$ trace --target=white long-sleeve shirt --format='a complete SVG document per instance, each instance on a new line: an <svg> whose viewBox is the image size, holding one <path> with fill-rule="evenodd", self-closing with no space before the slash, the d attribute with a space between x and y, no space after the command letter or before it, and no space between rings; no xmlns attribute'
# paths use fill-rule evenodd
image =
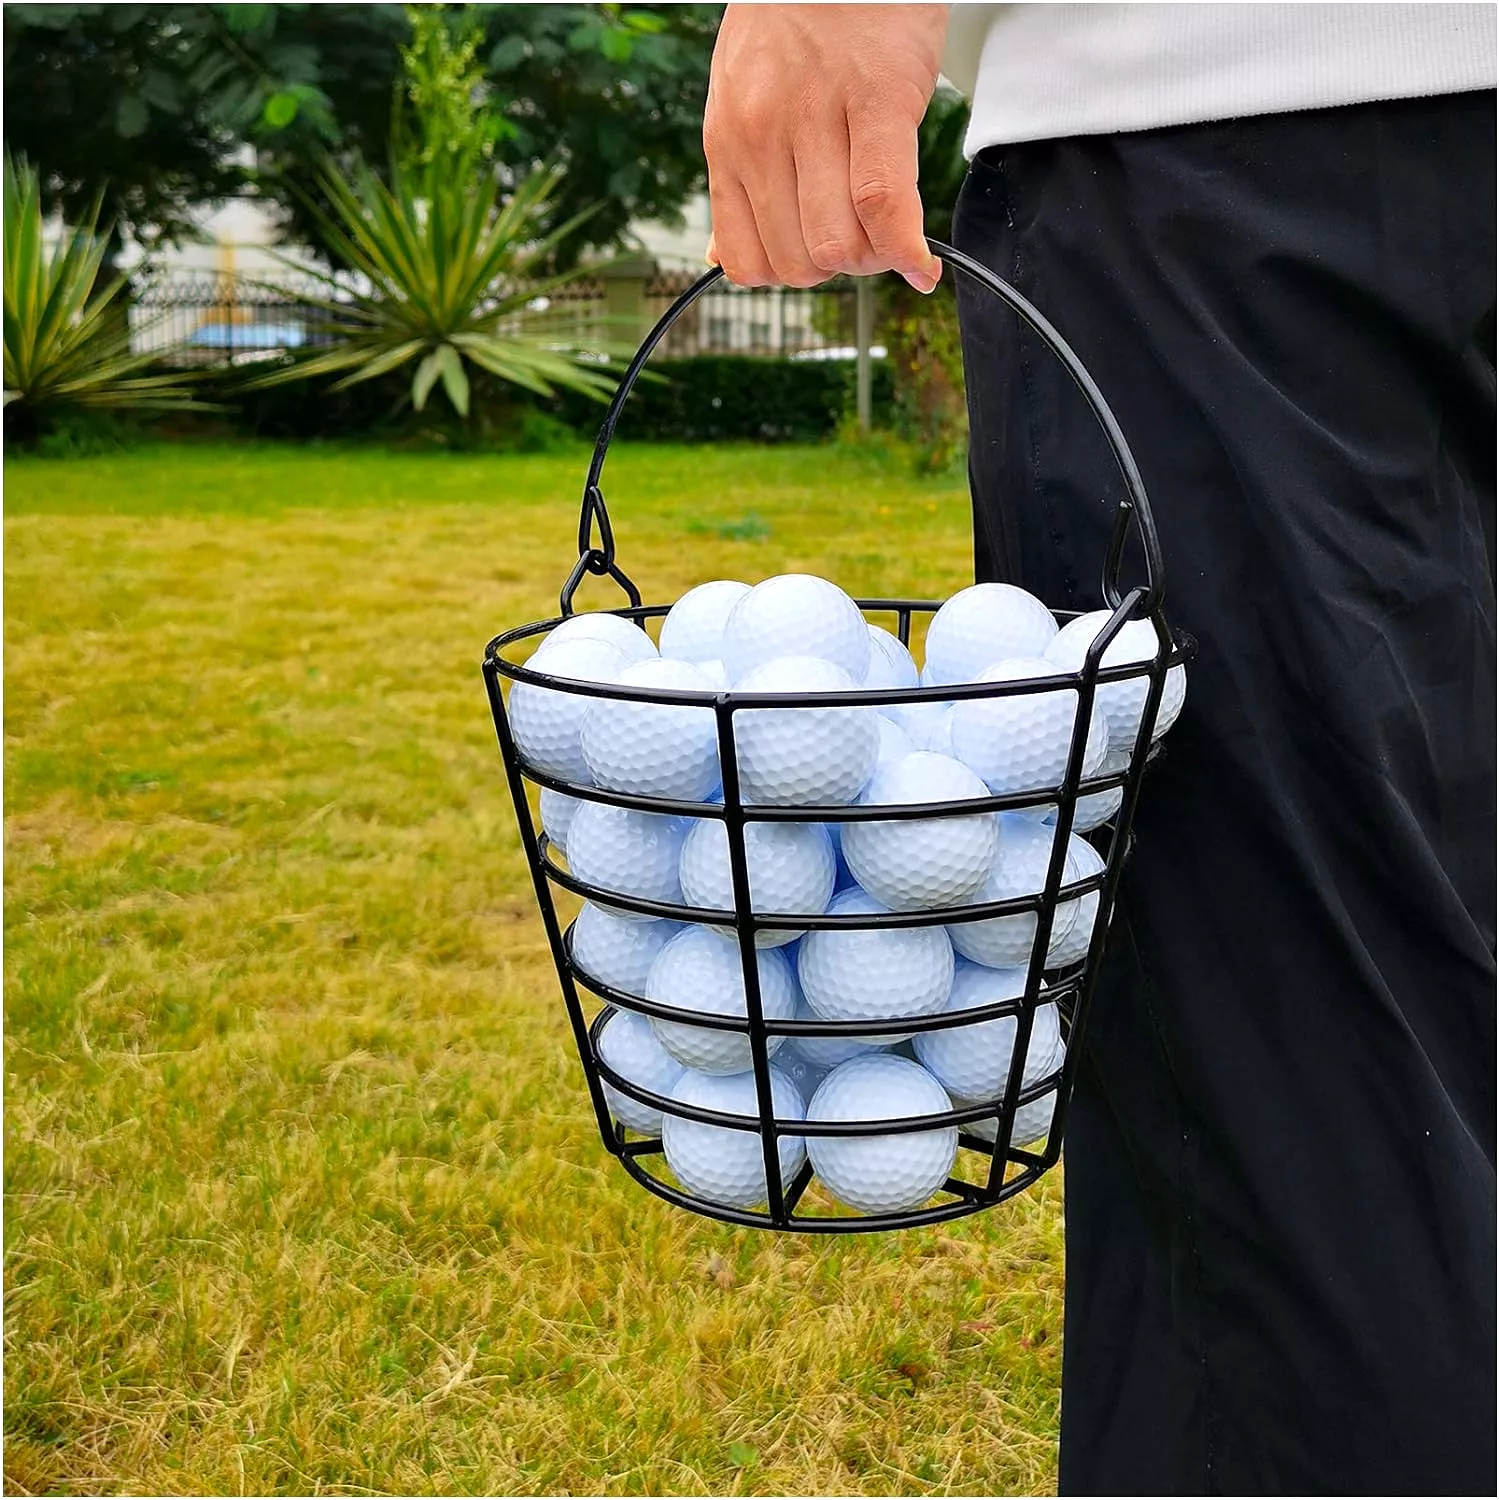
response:
<svg viewBox="0 0 1499 1500"><path fill-rule="evenodd" d="M965 148L968 156L989 145L1142 129L1243 116L1491 88L1496 82L1496 8L1491 4L1051 4L952 5L943 73L973 99L973 113Z"/></svg>

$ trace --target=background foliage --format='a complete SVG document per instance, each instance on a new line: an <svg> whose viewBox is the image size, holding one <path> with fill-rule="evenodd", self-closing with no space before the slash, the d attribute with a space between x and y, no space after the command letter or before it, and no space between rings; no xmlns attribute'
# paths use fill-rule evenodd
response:
<svg viewBox="0 0 1499 1500"><path fill-rule="evenodd" d="M877 325L890 362L896 429L916 447L918 466L936 473L958 466L966 455L967 430L961 349L955 296L949 271L936 293L924 297L898 277L886 276L878 282ZM949 242L953 213L967 168L962 149L970 112L968 102L956 92L943 89L933 97L919 131L919 178L927 236Z"/></svg>
<svg viewBox="0 0 1499 1500"><path fill-rule="evenodd" d="M326 152L382 162L389 156L392 104L411 24L400 5L226 4L222 5L9 4L4 25L5 135L12 146L46 165L46 205L76 219L102 187L104 215L143 242L187 236L193 205L253 185L282 209L294 237L318 243L316 222L292 188ZM568 178L553 208L558 224L594 203L603 205L586 227L588 242L611 245L634 218L670 217L705 182L700 137L708 64L720 6L520 5L468 6L478 28L476 53L504 128L493 149L498 167L521 170L544 158L567 166ZM257 165L243 164L246 146L256 148ZM584 245L581 236L564 248L574 255Z"/></svg>

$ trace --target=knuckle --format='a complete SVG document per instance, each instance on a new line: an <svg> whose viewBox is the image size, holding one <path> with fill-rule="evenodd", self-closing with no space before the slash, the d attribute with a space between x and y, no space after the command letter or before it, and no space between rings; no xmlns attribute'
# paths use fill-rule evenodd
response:
<svg viewBox="0 0 1499 1500"><path fill-rule="evenodd" d="M899 195L898 191L888 179L881 177L869 177L858 184L853 189L852 198L855 208L862 218L869 216L877 219L889 217L896 209Z"/></svg>
<svg viewBox="0 0 1499 1500"><path fill-rule="evenodd" d="M861 258L860 246L851 238L833 235L824 237L809 243L808 252L811 260L818 269L829 274L854 267Z"/></svg>
<svg viewBox="0 0 1499 1500"><path fill-rule="evenodd" d="M752 258L735 253L726 253L721 256L721 264L727 279L737 286L752 287L768 285L773 281L769 268Z"/></svg>
<svg viewBox="0 0 1499 1500"><path fill-rule="evenodd" d="M773 262L774 277L780 284L790 287L802 288L814 285L825 278L823 273L814 266L782 256Z"/></svg>

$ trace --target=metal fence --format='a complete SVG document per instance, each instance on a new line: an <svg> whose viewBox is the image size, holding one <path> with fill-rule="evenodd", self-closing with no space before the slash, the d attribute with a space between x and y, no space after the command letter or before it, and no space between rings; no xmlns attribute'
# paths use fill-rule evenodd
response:
<svg viewBox="0 0 1499 1500"><path fill-rule="evenodd" d="M280 278L273 284L241 276L197 273L156 276L136 282L130 310L133 350L156 353L176 365L245 364L316 344L335 342L337 335L326 328L331 316L311 299L328 295L327 287L311 278ZM730 353L775 358L855 358L855 294L852 282L836 281L813 289L739 288L722 283L691 307L665 339L661 353L670 356ZM584 278L536 297L522 316L507 320L508 325L571 347L606 349L633 346L677 296L697 278L694 272L657 272L651 275Z"/></svg>

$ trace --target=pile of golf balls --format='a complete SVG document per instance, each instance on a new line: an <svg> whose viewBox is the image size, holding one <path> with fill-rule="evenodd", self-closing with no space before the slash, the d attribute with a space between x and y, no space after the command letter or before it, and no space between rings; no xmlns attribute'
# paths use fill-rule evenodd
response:
<svg viewBox="0 0 1499 1500"><path fill-rule="evenodd" d="M1032 793L1027 808L915 818L747 823L744 868L752 911L786 919L760 929L748 955L731 925L736 886L726 826L719 817L644 812L543 789L539 816L549 844L577 879L607 895L683 908L681 922L601 899L586 903L569 938L579 976L613 1003L598 1035L598 1054L610 1074L656 1101L636 1099L606 1080L605 1099L621 1127L660 1135L667 1163L684 1188L714 1203L746 1209L766 1202L765 1152L759 1131L673 1115L672 1102L750 1123L761 1111L747 1030L746 957L753 963L764 1018L839 1023L837 1036L767 1038L774 1111L781 1124L870 1120L868 1135L779 1135L782 1188L808 1164L828 1194L859 1213L893 1213L920 1207L949 1180L962 1133L995 1140L1022 1025L1030 1034L1019 1087L1054 1086L1014 1111L1011 1145L1036 1148L1048 1135L1066 1046L1056 1004L1042 991L1020 1015L1039 927L1037 913L880 928L807 928L806 917L923 913L1040 894L1056 849L1056 789L1066 775L1080 700L1075 688L1052 686L1009 696L877 705L804 705L806 693L1021 682L1076 674L1109 612L1082 615L1061 628L1040 600L1009 584L977 584L953 596L930 621L923 664L830 581L792 573L753 585L721 579L689 590L662 620L658 647L643 628L615 614L573 615L547 636L528 665L562 679L700 694L700 701L626 702L517 682L509 698L510 729L527 764L577 788L596 787L708 808L725 800L719 723L709 702L721 691L786 695L786 705L735 710L734 758L741 802L791 808L894 807ZM1150 682L1143 677L1099 686L1084 734L1083 776L1120 775L1128 766L1141 730ZM1052 977L1087 958L1100 903L1091 890L1057 904L1041 966ZM1098 875L1105 861L1080 835L1108 823L1122 805L1121 787L1080 797L1061 859L1065 884ZM1153 625L1131 621L1103 653L1103 666L1152 663L1159 649ZM876 1125L985 1104L994 1112L963 1124L881 1134ZM1183 709L1185 669L1171 666L1150 737L1163 735ZM1007 1001L1006 1015L933 1030L932 1019ZM671 1018L630 1009L631 997L673 1009Z"/></svg>

